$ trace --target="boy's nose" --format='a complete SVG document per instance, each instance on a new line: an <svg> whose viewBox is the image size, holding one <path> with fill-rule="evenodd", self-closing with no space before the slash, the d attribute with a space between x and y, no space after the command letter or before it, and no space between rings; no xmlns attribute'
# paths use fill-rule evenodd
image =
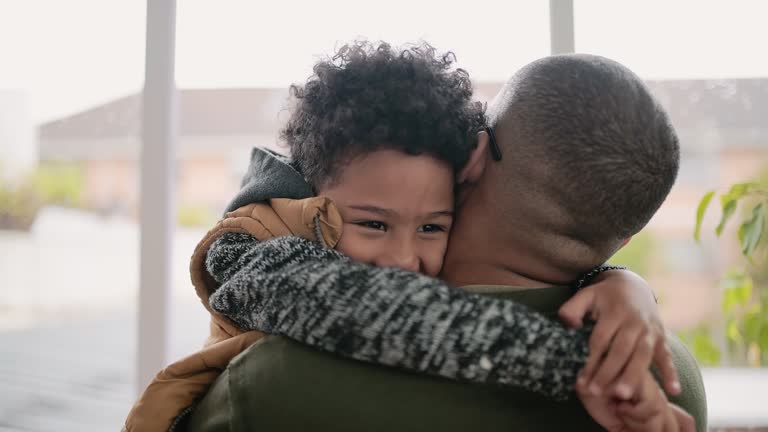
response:
<svg viewBox="0 0 768 432"><path fill-rule="evenodd" d="M418 257L414 254L407 255L398 255L394 258L393 263L389 266L400 268L407 271L418 272L420 269L420 261Z"/></svg>
<svg viewBox="0 0 768 432"><path fill-rule="evenodd" d="M420 271L420 260L418 255L410 242L405 242L399 245L389 254L386 254L377 264L383 267L394 267L409 271L417 272Z"/></svg>

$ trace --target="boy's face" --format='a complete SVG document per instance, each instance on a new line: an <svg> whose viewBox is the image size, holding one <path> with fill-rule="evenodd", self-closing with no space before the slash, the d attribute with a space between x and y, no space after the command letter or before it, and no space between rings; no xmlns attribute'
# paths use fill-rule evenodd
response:
<svg viewBox="0 0 768 432"><path fill-rule="evenodd" d="M453 218L454 195L454 173L449 164L425 155L412 156L398 150L380 150L354 159L344 167L337 181L318 190L318 194L329 197L336 203L344 222L343 234L336 249L356 260L381 267L396 267L433 276L437 275L441 269Z"/></svg>

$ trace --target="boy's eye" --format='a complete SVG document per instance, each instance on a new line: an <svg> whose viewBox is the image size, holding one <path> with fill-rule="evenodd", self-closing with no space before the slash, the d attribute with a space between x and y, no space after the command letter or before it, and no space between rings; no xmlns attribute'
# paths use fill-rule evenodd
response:
<svg viewBox="0 0 768 432"><path fill-rule="evenodd" d="M361 221L363 222L358 222L356 223L357 225L372 229L386 232L388 227L385 223L378 221Z"/></svg>
<svg viewBox="0 0 768 432"><path fill-rule="evenodd" d="M443 227L443 226L435 224L428 224L421 226L418 231L420 232L429 233L443 232L447 230Z"/></svg>

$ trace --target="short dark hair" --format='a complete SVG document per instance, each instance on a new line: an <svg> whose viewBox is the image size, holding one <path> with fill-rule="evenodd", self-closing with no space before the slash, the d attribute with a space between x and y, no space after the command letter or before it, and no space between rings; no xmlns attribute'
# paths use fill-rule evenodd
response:
<svg viewBox="0 0 768 432"><path fill-rule="evenodd" d="M318 62L314 67L314 73L303 86L295 85L290 88L294 99L290 117L281 135L289 146L295 163L304 176L315 188L335 178L344 164L354 157L383 148L393 148L411 154L427 154L448 163L455 169L460 169L477 143L477 134L485 124L484 105L471 101L472 86L467 72L452 67L456 57L451 53L439 54L429 44L421 43L398 51L385 43L354 42L343 46L331 58Z"/></svg>
<svg viewBox="0 0 768 432"><path fill-rule="evenodd" d="M518 72L502 91L503 106L490 109L491 123L515 131L516 140L508 150L510 158L522 157L521 164L536 164L544 167L546 174L533 181L539 183L533 189L556 201L568 219L566 235L597 248L629 237L642 229L664 201L675 181L679 165L679 146L677 136L665 111L653 97L641 79L621 64L602 57L590 55L564 55L545 58L532 63Z"/></svg>

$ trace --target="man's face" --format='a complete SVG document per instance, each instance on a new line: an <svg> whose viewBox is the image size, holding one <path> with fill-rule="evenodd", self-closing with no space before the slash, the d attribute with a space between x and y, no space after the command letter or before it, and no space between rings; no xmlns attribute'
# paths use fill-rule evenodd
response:
<svg viewBox="0 0 768 432"><path fill-rule="evenodd" d="M318 194L332 199L338 207L344 222L343 234L336 249L356 260L382 267L396 267L433 276L437 275L442 267L444 256L453 219L454 194L454 170L446 163L425 155L414 156L395 150L379 150L354 159L343 169L340 178L332 184L319 189Z"/></svg>

